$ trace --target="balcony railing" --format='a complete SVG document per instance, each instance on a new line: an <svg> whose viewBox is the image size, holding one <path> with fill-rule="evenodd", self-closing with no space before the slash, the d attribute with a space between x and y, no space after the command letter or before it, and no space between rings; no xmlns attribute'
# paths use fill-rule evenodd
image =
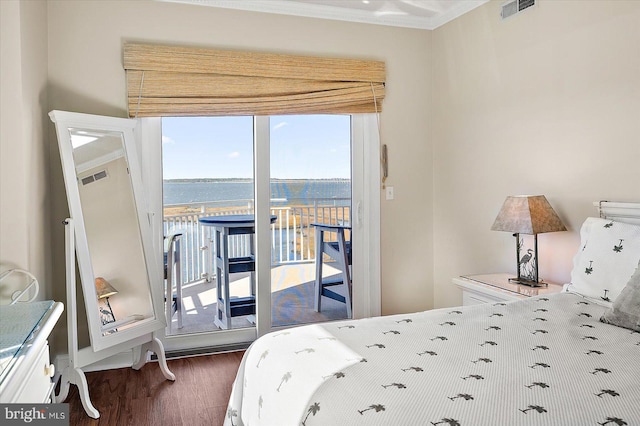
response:
<svg viewBox="0 0 640 426"><path fill-rule="evenodd" d="M296 203L296 200L272 199L271 214L278 218L271 226L271 262L274 266L295 262L311 262L315 260L314 231L311 223L342 224L350 224L350 213L349 198L319 198L313 200L313 204L304 203ZM213 228L206 226L200 226L199 217L238 214L253 214L254 210L251 200L245 200L245 204L234 207L220 207L224 202L191 203L183 205L165 205L165 213L163 221L163 231L165 236L175 233L182 233L181 255L183 282L188 283L204 279L212 280L213 248ZM250 249L248 235L229 236L229 256L240 257L248 255ZM175 214L176 210L183 211Z"/></svg>

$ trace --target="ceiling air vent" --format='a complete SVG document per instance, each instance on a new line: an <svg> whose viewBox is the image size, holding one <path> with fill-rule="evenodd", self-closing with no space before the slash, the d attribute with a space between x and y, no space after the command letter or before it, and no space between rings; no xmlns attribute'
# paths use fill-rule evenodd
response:
<svg viewBox="0 0 640 426"><path fill-rule="evenodd" d="M512 16L526 9L535 5L535 0L514 0L506 2L502 5L501 16L503 20Z"/></svg>
<svg viewBox="0 0 640 426"><path fill-rule="evenodd" d="M81 179L82 184L85 185L89 184L94 182L105 178L108 177L106 170L102 170L102 171L96 173L85 177Z"/></svg>

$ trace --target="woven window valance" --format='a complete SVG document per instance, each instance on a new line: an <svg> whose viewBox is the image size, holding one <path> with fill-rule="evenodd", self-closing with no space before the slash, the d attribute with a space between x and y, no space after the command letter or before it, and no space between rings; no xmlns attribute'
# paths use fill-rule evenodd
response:
<svg viewBox="0 0 640 426"><path fill-rule="evenodd" d="M269 115L292 114L339 114L380 112L385 92L385 62L249 52L126 43L124 47L124 67L126 71L129 117L178 116Z"/></svg>

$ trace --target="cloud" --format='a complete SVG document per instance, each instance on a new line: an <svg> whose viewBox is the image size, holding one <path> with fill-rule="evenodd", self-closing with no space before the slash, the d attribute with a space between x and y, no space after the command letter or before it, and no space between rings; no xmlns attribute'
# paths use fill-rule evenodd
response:
<svg viewBox="0 0 640 426"><path fill-rule="evenodd" d="M284 121L277 124L273 127L273 131L275 131L283 127L288 125L288 123Z"/></svg>
<svg viewBox="0 0 640 426"><path fill-rule="evenodd" d="M240 152L236 151L230 153L226 156L229 158L231 158L231 159L240 157Z"/></svg>
<svg viewBox="0 0 640 426"><path fill-rule="evenodd" d="M169 137L167 136L162 136L162 143L165 144L175 144L175 141Z"/></svg>

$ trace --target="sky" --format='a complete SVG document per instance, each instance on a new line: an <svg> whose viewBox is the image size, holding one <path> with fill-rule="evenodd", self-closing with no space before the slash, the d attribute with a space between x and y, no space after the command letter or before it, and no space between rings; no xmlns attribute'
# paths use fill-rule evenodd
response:
<svg viewBox="0 0 640 426"><path fill-rule="evenodd" d="M166 117L162 119L163 169L164 179L208 178L253 178L253 116L238 117ZM351 144L350 115L287 115L283 116L272 116L270 121L271 135L271 178L288 179L350 178L350 154Z"/></svg>

